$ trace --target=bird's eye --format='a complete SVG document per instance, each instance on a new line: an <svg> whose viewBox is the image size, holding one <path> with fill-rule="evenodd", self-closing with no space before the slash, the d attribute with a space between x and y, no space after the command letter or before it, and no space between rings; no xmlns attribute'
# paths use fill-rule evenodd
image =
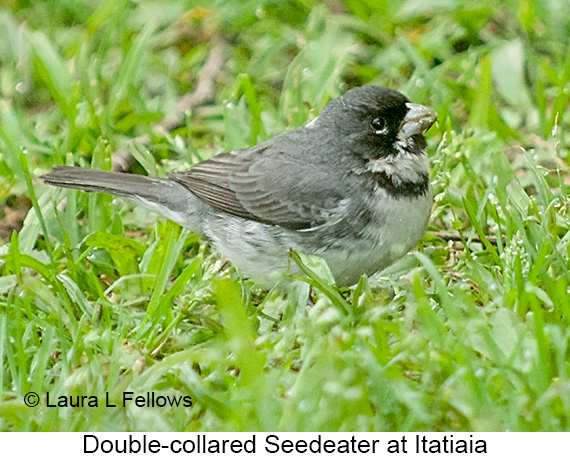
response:
<svg viewBox="0 0 570 457"><path fill-rule="evenodd" d="M371 125L374 130L376 134L380 134L385 133L386 126L386 122L385 119L381 118L374 118L371 123Z"/></svg>

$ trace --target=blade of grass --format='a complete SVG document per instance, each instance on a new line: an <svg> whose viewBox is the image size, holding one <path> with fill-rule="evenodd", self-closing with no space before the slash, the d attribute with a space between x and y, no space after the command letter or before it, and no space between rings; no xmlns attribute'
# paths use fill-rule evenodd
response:
<svg viewBox="0 0 570 457"><path fill-rule="evenodd" d="M292 276L296 279L298 279L308 283L325 294L331 301L335 305L346 315L352 314L352 307L346 301L338 291L331 283L320 276L307 265L306 260L303 260L302 255L295 251L291 250L289 254L292 259L307 277L297 276Z"/></svg>

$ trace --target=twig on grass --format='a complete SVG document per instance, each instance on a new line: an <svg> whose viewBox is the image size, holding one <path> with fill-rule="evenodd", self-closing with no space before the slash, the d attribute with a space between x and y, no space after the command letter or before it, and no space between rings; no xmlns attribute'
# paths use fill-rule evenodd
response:
<svg viewBox="0 0 570 457"><path fill-rule="evenodd" d="M428 231L427 234L431 236L435 236L444 240L445 241L451 241L463 243L465 238L458 234L448 232L440 231ZM493 235L486 235L486 239L492 244L496 246L498 241L497 236ZM481 238L477 234L473 234L471 237L473 241L482 242ZM503 235L502 240L503 245L506 241L506 238Z"/></svg>
<svg viewBox="0 0 570 457"><path fill-rule="evenodd" d="M215 100L215 82L218 78L225 61L224 50L224 42L219 42L211 49L210 53L198 75L198 79L195 91L187 94L178 102L174 110L163 118L162 120L151 127L153 132L157 135L164 135L181 126L184 125L186 112L194 108ZM133 138L127 141L125 145L113 154L112 159L112 171L125 172L130 168L133 158L130 152L130 147L136 145L149 146L152 142L152 138L150 134L146 134Z"/></svg>

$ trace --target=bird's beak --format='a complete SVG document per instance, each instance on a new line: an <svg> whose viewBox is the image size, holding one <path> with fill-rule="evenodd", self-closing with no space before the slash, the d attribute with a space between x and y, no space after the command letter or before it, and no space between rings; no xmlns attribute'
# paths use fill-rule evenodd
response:
<svg viewBox="0 0 570 457"><path fill-rule="evenodd" d="M413 103L406 103L408 111L400 126L400 133L405 139L413 135L419 134L429 129L437 119L437 114L433 111L422 105Z"/></svg>

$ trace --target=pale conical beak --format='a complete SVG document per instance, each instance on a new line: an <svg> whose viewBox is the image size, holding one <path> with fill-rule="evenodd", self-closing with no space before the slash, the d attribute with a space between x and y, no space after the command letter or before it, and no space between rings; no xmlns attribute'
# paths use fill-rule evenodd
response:
<svg viewBox="0 0 570 457"><path fill-rule="evenodd" d="M400 135L405 138L407 138L413 135L422 133L430 128L437 119L437 113L422 105L413 103L406 103L408 111L400 126Z"/></svg>

